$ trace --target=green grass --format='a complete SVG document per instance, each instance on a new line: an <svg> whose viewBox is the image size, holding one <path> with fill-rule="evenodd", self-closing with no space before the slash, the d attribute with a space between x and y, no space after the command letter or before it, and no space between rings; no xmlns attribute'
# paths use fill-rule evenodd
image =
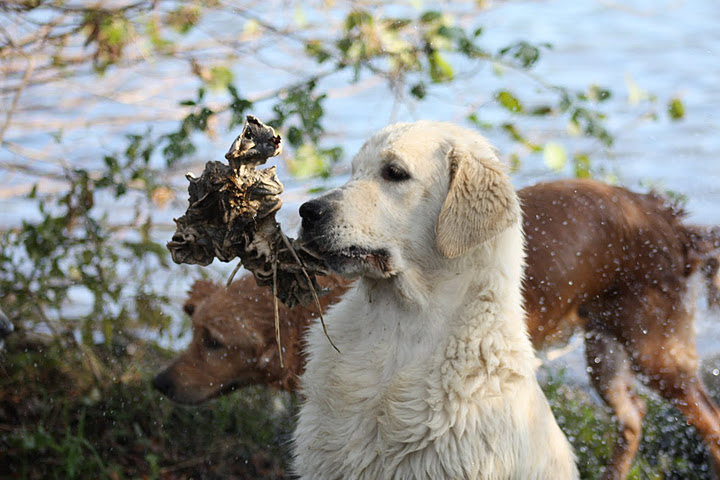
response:
<svg viewBox="0 0 720 480"><path fill-rule="evenodd" d="M246 389L240 394L230 395L197 407L184 407L173 404L152 389L149 379L162 362L143 358L115 358L111 378L99 382L86 368L88 362L81 354L55 346L46 349L6 353L3 358L4 372L0 369L0 478L52 479L123 478L169 479L284 478L289 457L289 439L296 404L291 397L261 388Z"/></svg>
<svg viewBox="0 0 720 480"><path fill-rule="evenodd" d="M170 355L147 343L112 350L81 351L77 347L57 344L46 347L11 345L9 351L2 354L0 373L0 478L45 479L156 479L287 478L287 467L290 456L289 441L296 405L293 397L261 388L249 388L196 407L183 407L171 403L151 388L149 379ZM648 409L642 442L630 479L706 479L709 459L693 428L688 426L678 411L653 396L647 396ZM610 456L616 428L609 411L588 392L574 387L560 372L546 372L545 390L557 419L575 449L583 479L598 479Z"/></svg>

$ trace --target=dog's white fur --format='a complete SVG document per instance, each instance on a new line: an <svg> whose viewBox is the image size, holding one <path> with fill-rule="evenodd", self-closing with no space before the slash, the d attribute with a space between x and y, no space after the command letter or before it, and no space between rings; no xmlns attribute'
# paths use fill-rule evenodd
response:
<svg viewBox="0 0 720 480"><path fill-rule="evenodd" d="M352 256L336 268L340 274L360 276L356 286L325 317L330 337L342 353L335 351L318 324L308 334L308 363L301 381L304 397L295 434L295 471L304 479L569 479L578 477L571 448L558 426L535 377L536 360L525 327L520 288L524 259L519 203L505 170L486 141L474 132L446 123L421 122L388 126L369 139L354 159L351 181L325 197L334 214L322 243L334 253L358 246L371 254ZM408 180L390 181L382 173L389 163L409 173ZM383 264L372 252L387 251Z"/></svg>

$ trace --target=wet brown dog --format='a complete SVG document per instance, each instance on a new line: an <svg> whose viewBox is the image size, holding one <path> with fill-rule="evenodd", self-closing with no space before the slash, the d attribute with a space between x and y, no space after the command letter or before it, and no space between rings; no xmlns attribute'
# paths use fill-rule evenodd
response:
<svg viewBox="0 0 720 480"><path fill-rule="evenodd" d="M258 287L252 275L247 275L232 283L229 288L210 281L200 280L195 282L183 307L192 319L193 337L188 347L172 364L153 379L153 385L172 400L185 404L198 404L239 387L256 384L266 384L283 390L294 391L297 387L297 377L304 365L301 337L305 329L317 316L315 306L288 308L278 302L280 333L283 355L283 364L281 368L276 339L272 290L266 287ZM346 291L349 281L337 277L318 277L318 283L330 293L319 298L323 311Z"/></svg>
<svg viewBox="0 0 720 480"><path fill-rule="evenodd" d="M717 231L683 224L683 214L659 196L639 194L593 181L569 180L541 184L518 191L523 204L528 259L524 292L529 332L536 348L541 349L554 342L567 340L576 329L584 329L587 360L592 384L619 419L619 433L605 478L625 478L638 447L645 407L633 388L637 375L684 413L704 439L716 464L720 465L720 412L709 397L698 376L693 321L694 302L688 277L700 270L707 280L709 301L718 302L717 257L720 236ZM293 391L304 364L301 347L301 334L315 315L312 307L289 310L280 305L281 331L285 368L280 367L275 339L273 305L270 289L256 287L251 277L236 281L229 290L209 282L196 282L184 307L192 316L194 335L191 345L172 365L155 377L154 385L171 398L182 403L198 403L240 385L267 384ZM350 287L346 280L330 277L321 280L332 292L321 299L324 308L333 303Z"/></svg>

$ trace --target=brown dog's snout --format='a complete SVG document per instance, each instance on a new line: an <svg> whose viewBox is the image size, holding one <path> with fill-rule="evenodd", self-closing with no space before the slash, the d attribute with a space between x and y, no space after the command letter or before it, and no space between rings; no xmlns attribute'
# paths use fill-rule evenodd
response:
<svg viewBox="0 0 720 480"><path fill-rule="evenodd" d="M175 396L175 386L173 381L168 374L166 369L156 375L153 379L152 382L153 387L164 395L173 400Z"/></svg>

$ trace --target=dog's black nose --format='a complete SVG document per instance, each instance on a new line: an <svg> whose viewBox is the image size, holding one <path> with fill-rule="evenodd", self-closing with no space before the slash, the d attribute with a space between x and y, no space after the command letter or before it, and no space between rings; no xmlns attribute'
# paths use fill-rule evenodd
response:
<svg viewBox="0 0 720 480"><path fill-rule="evenodd" d="M312 200L305 203L300 206L299 213L302 219L302 226L304 229L308 229L319 222L327 212L327 204L320 200Z"/></svg>

